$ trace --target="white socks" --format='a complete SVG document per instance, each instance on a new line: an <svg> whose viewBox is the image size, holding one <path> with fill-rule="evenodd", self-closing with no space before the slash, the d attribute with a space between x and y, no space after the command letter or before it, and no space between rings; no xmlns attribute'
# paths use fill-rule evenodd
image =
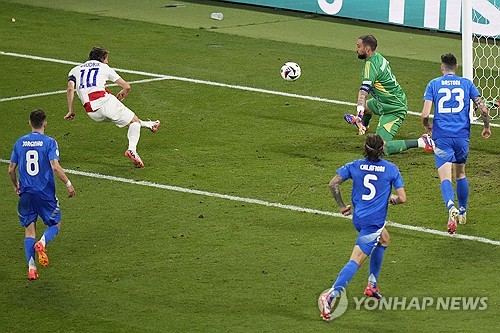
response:
<svg viewBox="0 0 500 333"><path fill-rule="evenodd" d="M153 121L144 121L140 120L140 126L142 127L146 127L150 129L152 128L152 126L157 122Z"/></svg>
<svg viewBox="0 0 500 333"><path fill-rule="evenodd" d="M36 267L35 262L33 257L30 257L30 259L28 263L29 269L35 269L36 271Z"/></svg>
<svg viewBox="0 0 500 333"><path fill-rule="evenodd" d="M46 245L45 234L44 236L43 234L40 240L40 241L45 248Z"/></svg>
<svg viewBox="0 0 500 333"><path fill-rule="evenodd" d="M425 146L426 146L424 141L423 138L419 137L421 138L418 138L418 147L421 148L425 148Z"/></svg>
<svg viewBox="0 0 500 333"><path fill-rule="evenodd" d="M129 125L128 133L127 136L129 141L129 145L128 150L132 150L135 154L136 151L140 136L140 130L142 122L141 123L135 122L134 122Z"/></svg>

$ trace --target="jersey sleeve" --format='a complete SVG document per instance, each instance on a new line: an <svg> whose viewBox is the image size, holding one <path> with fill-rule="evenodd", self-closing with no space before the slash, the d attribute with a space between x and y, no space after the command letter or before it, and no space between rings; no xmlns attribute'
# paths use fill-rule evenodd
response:
<svg viewBox="0 0 500 333"><path fill-rule="evenodd" d="M398 189L404 187L404 183L400 172L398 168L395 165L394 167L394 176L393 185L394 189Z"/></svg>
<svg viewBox="0 0 500 333"><path fill-rule="evenodd" d="M122 77L119 76L114 69L110 67L106 64L105 69L106 67L106 72L108 80L113 81L111 82L115 82Z"/></svg>
<svg viewBox="0 0 500 333"><path fill-rule="evenodd" d="M17 149L16 151L17 142L12 151L12 152L10 160L11 163L15 163L18 164L19 158L18 154L17 153Z"/></svg>
<svg viewBox="0 0 500 333"><path fill-rule="evenodd" d="M360 89L369 93L373 86L376 80L377 76L377 70L371 61L366 61L362 71L362 83Z"/></svg>
<svg viewBox="0 0 500 333"><path fill-rule="evenodd" d="M49 160L50 161L55 159L59 161L59 151L57 142L55 139L51 139L50 141L48 154Z"/></svg>
<svg viewBox="0 0 500 333"><path fill-rule="evenodd" d="M477 97L481 95L480 94L477 88L472 81L468 80L470 85L469 94L470 99L472 99L472 100Z"/></svg>
<svg viewBox="0 0 500 333"><path fill-rule="evenodd" d="M68 74L68 82L70 81L74 82L75 86L76 84L76 79L75 72L75 68L73 68Z"/></svg>
<svg viewBox="0 0 500 333"><path fill-rule="evenodd" d="M424 101L426 100L433 101L433 81L431 81L427 84L423 99Z"/></svg>
<svg viewBox="0 0 500 333"><path fill-rule="evenodd" d="M353 165L353 162L351 162L337 169L336 172L339 176L341 176L343 180L349 179L352 178L351 172L350 170Z"/></svg>

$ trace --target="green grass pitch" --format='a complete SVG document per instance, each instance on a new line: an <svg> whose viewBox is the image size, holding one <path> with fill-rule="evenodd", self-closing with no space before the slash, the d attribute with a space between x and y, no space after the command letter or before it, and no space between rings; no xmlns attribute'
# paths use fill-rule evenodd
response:
<svg viewBox="0 0 500 333"><path fill-rule="evenodd" d="M472 236L467 240L392 226L387 227L392 237L379 280L385 297L488 297L488 308L481 311L406 310L357 310L351 300L346 313L331 323L321 322L316 304L319 293L329 287L348 258L357 234L348 219L320 213L338 211L326 185L339 166L361 156L363 140L341 117L354 107L334 102L356 102L361 64L354 52L356 38L363 33L374 33L396 76L408 94L410 111L420 112L426 82L439 75L439 55L448 52L460 53L460 39L454 36L206 1L180 1L185 7L165 8L169 1L0 1L0 51L82 63L93 45L103 45L110 50L110 66L139 72L120 74L129 82L153 78L146 73L170 75L174 78L135 84L125 102L140 117L162 120L159 133L142 132L138 150L147 167L136 170L123 154L127 147L126 131L109 124L95 124L76 102L77 118L70 122L62 120L67 109L64 92L71 64L0 54L0 165L5 172L0 179L1 209L0 332L377 332L498 331L498 217L500 213L500 177L498 173L500 138L494 126L490 140L480 138L481 126L473 126L467 173L471 189L467 225L459 226L458 234ZM66 199L64 185L57 184L63 215L61 233L48 245L49 268L39 267L40 280L27 281L23 245L24 232L17 221L17 200L5 171L14 141L28 130L28 113L37 107L47 110L49 123L46 133L59 141L62 163L77 190L76 198ZM400 166L408 196L408 204L389 208L388 220L407 226L445 231L447 215L441 197L433 156L418 149L387 158ZM418 138L424 131L419 117L409 114L397 136L402 139ZM280 79L279 69L286 60L301 64L302 78L292 83ZM367 276L366 262L347 288L348 298L361 297ZM265 205L275 203L318 211L314 213ZM211 11L225 13L223 21L210 20ZM344 199L349 199L349 183L343 186ZM237 86L253 87L263 91L241 90ZM300 96L269 94L267 90ZM324 100L303 99L299 96L319 97ZM10 99L49 92L54 94Z"/></svg>

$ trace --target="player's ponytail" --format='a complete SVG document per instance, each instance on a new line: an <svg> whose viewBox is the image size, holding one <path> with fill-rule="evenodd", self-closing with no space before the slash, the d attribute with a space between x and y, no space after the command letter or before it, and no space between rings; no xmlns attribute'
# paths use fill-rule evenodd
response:
<svg viewBox="0 0 500 333"><path fill-rule="evenodd" d="M377 134L369 134L366 138L365 143L365 147L364 156L369 160L375 162L377 162L384 153L384 140Z"/></svg>

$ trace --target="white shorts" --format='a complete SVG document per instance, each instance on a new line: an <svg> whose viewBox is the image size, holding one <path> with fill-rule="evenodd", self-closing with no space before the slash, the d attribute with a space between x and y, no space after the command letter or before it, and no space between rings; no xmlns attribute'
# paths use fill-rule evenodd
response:
<svg viewBox="0 0 500 333"><path fill-rule="evenodd" d="M131 122L135 115L135 113L129 109L122 103L113 95L110 95L104 105L95 111L86 113L95 121L98 122L112 122L118 127L125 127Z"/></svg>

